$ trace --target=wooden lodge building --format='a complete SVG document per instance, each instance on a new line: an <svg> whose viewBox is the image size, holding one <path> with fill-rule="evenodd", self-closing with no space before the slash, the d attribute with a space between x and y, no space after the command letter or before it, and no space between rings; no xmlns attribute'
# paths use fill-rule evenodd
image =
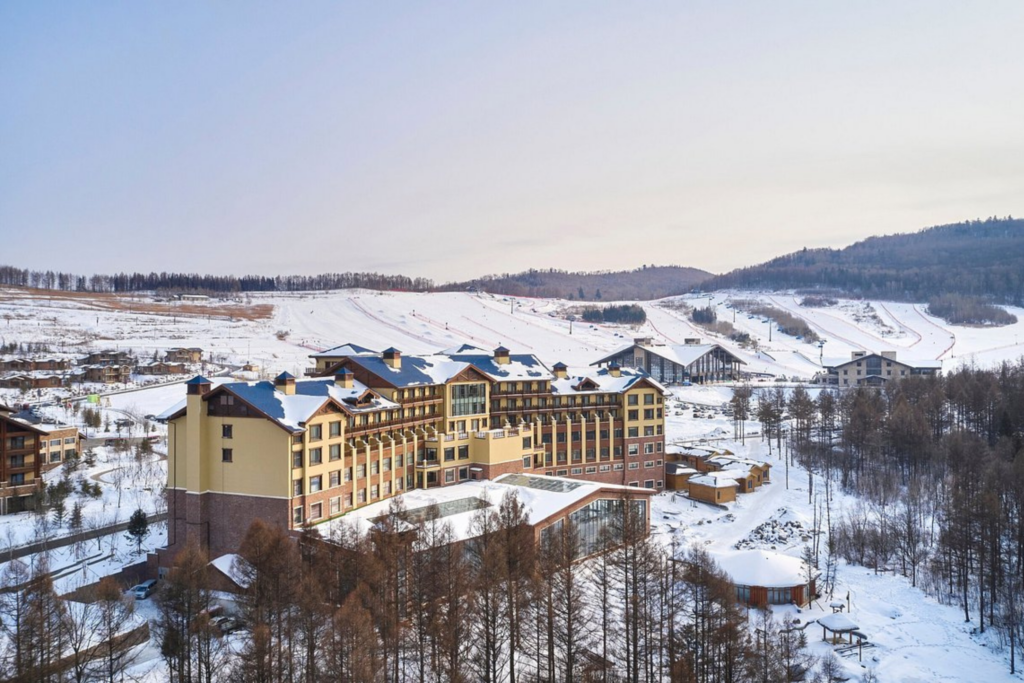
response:
<svg viewBox="0 0 1024 683"><path fill-rule="evenodd" d="M30 414L16 413L10 408L0 405L0 514L19 512L29 508L33 495L42 481L41 476L43 472L57 466L67 457L71 457L79 452L81 436L76 427L45 424Z"/></svg>
<svg viewBox="0 0 1024 683"><path fill-rule="evenodd" d="M739 376L741 367L745 362L718 344L702 344L699 338L686 339L684 345L669 345L655 344L651 338L636 338L632 344L617 351L591 364L601 367L617 363L620 367L642 369L657 381L668 385L689 383L700 384L736 380Z"/></svg>

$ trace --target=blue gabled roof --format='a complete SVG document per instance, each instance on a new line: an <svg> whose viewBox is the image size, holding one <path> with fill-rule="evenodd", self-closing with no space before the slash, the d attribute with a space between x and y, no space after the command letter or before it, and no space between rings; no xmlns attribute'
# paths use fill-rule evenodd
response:
<svg viewBox="0 0 1024 683"><path fill-rule="evenodd" d="M498 363L492 354L468 353L452 354L449 357L455 360L471 364L488 375L498 380L515 378L516 379L551 378L551 373L536 356L529 354L509 354L509 363ZM504 347L499 347L497 351Z"/></svg>
<svg viewBox="0 0 1024 683"><path fill-rule="evenodd" d="M296 378L286 371L278 375L274 380L286 380L290 379L294 380Z"/></svg>
<svg viewBox="0 0 1024 683"><path fill-rule="evenodd" d="M417 356L403 356L399 368L393 368L379 356L360 356L348 358L347 363L355 364L380 377L396 387L401 387L443 384L468 367L467 363L444 356L421 357Z"/></svg>
<svg viewBox="0 0 1024 683"><path fill-rule="evenodd" d="M193 378L185 383L187 385L192 385L192 386L204 384L212 384L211 380L208 379L200 375L198 375Z"/></svg>

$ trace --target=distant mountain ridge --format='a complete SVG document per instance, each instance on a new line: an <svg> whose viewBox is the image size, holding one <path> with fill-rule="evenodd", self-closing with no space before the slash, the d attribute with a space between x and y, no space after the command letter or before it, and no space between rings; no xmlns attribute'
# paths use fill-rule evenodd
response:
<svg viewBox="0 0 1024 683"><path fill-rule="evenodd" d="M679 266L645 266L633 270L608 272L571 272L553 269L545 270L531 270L519 273L488 276L463 282L451 283L435 288L442 291L458 291L473 289L510 296L522 296L597 301L649 300L686 293L713 276L709 272L694 268Z"/></svg>
<svg viewBox="0 0 1024 683"><path fill-rule="evenodd" d="M956 294L981 297L1003 304L1024 305L1024 220L1008 217L964 222L928 228L912 233L871 237L842 249L807 249L775 258L759 265L742 268L707 280L701 287L708 290L729 289L766 289L770 290L811 289L837 290L851 295L893 300L926 301L939 294Z"/></svg>

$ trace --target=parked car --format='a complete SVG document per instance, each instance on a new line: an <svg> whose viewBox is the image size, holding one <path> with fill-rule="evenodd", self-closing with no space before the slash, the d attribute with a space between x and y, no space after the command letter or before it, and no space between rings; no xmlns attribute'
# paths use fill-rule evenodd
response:
<svg viewBox="0 0 1024 683"><path fill-rule="evenodd" d="M148 598L151 595L156 591L157 580L151 579L134 586L130 591L135 599L139 600Z"/></svg>
<svg viewBox="0 0 1024 683"><path fill-rule="evenodd" d="M240 628L241 624L237 619L229 616L217 616L212 619L211 622L224 635Z"/></svg>

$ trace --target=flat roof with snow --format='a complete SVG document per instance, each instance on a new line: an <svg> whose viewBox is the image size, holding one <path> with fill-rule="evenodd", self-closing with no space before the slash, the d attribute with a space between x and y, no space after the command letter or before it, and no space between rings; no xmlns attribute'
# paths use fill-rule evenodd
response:
<svg viewBox="0 0 1024 683"><path fill-rule="evenodd" d="M755 586L769 588L785 588L806 584L808 580L805 562L797 558L766 550L759 549L716 553L712 556L736 586Z"/></svg>

